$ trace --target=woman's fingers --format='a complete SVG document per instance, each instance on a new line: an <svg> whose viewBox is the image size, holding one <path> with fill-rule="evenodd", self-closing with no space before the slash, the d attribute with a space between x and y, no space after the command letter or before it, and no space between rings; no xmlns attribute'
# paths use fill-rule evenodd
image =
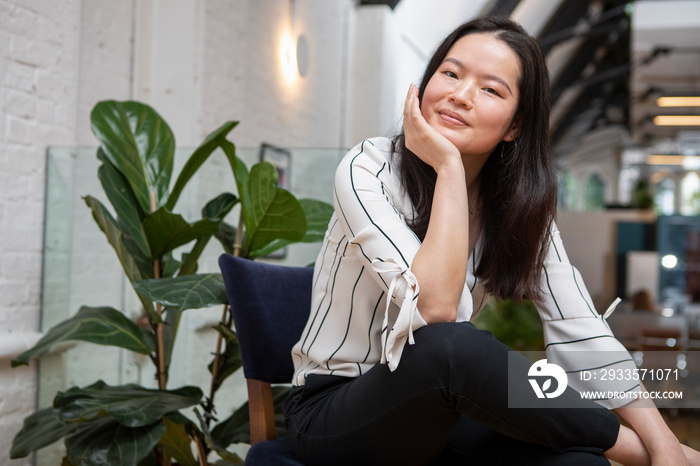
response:
<svg viewBox="0 0 700 466"><path fill-rule="evenodd" d="M415 87L413 83L411 83L408 90L405 101L404 108L404 118L407 118L410 114L412 102L412 97L414 94L414 87Z"/></svg>
<svg viewBox="0 0 700 466"><path fill-rule="evenodd" d="M430 125L424 118L419 105L418 88L412 83L409 88L404 106L404 132L406 147L419 157L423 161L437 170L437 166L445 161L447 157L459 157L459 152L455 146L446 138Z"/></svg>
<svg viewBox="0 0 700 466"><path fill-rule="evenodd" d="M411 83L405 103L404 114L404 130L408 148L417 153L417 150L425 149L432 139L440 135L431 128L425 120L420 110L417 87Z"/></svg>
<svg viewBox="0 0 700 466"><path fill-rule="evenodd" d="M422 115L420 111L417 94L417 89L414 84L410 84L404 108L404 126L409 126L407 131L405 127L405 131L407 138L412 140L414 136L417 136L416 132L419 128L420 122Z"/></svg>

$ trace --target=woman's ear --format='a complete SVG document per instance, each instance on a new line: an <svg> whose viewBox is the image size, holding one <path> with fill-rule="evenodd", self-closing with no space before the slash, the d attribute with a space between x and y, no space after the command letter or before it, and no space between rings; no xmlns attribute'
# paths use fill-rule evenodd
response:
<svg viewBox="0 0 700 466"><path fill-rule="evenodd" d="M514 140L519 136L521 124L521 120L519 117L514 120L513 124L507 133L503 140L507 142L510 142Z"/></svg>

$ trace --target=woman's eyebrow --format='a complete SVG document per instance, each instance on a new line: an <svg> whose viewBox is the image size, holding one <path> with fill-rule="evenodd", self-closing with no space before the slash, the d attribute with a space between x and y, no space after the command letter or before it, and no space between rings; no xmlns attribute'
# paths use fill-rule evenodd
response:
<svg viewBox="0 0 700 466"><path fill-rule="evenodd" d="M498 76L494 75L486 74L488 75L484 75L484 78L496 81L502 84L508 91L512 95L513 95L512 91L510 87L507 82ZM466 68L464 64L458 59L452 57L448 57L442 62L450 62L455 64L458 68L462 69Z"/></svg>

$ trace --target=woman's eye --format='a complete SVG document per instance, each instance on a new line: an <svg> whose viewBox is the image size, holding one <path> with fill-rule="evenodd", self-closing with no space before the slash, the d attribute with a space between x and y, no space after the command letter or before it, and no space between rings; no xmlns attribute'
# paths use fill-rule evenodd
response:
<svg viewBox="0 0 700 466"><path fill-rule="evenodd" d="M500 95L495 89L491 88L485 88L485 91L492 94L497 95L497 96Z"/></svg>
<svg viewBox="0 0 700 466"><path fill-rule="evenodd" d="M457 76L454 72L450 71L444 71L444 74L449 77L452 78L457 78Z"/></svg>

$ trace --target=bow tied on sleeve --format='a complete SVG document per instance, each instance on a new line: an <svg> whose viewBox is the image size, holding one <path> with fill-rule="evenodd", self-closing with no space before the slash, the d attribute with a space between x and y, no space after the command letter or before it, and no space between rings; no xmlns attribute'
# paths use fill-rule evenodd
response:
<svg viewBox="0 0 700 466"><path fill-rule="evenodd" d="M372 263L372 268L379 274L393 274L388 290L385 313L383 322L381 339L382 343L381 363L387 363L391 371L395 370L398 366L405 343L415 344L413 331L423 326L427 325L418 312L417 307L419 288L416 277L407 267L403 267L393 259L376 258ZM401 285L405 285L403 298L398 315L393 323L389 323L389 311L394 293Z"/></svg>

